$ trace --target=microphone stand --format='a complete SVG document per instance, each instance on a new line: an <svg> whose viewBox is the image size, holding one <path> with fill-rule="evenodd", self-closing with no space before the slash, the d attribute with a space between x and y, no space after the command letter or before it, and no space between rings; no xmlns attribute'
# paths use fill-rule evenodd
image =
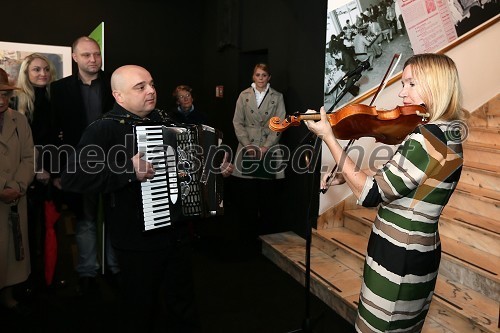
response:
<svg viewBox="0 0 500 333"><path fill-rule="evenodd" d="M310 289L311 273L311 256L312 234L312 219L310 215L312 203L312 192L313 194L315 189L314 174L314 169L321 152L321 140L311 132L308 132L299 143L299 147L306 142L310 144L314 139L313 149L310 155L312 156L305 155L306 163L308 168L309 182L310 186L307 189L306 197L310 199L308 203L306 222L306 231L305 238L306 242L305 265L305 317L303 321L302 328L287 332L290 333L311 333L312 329L310 315L310 305L311 293ZM359 73L353 77L353 80L348 80L343 90L336 98L333 104L330 108L327 113L330 113L344 96L352 85L360 79L362 75ZM349 78L347 74L336 84L335 89L340 87L340 82Z"/></svg>
<svg viewBox="0 0 500 333"><path fill-rule="evenodd" d="M344 81L346 81L344 89L342 89L341 93L337 96L335 101L332 105L328 110L327 113L331 112L340 101L355 83L361 78L362 74L358 73L352 77L352 80L349 80L349 77L346 73L343 77L336 85L329 94L331 94L334 90L339 88L341 83Z"/></svg>

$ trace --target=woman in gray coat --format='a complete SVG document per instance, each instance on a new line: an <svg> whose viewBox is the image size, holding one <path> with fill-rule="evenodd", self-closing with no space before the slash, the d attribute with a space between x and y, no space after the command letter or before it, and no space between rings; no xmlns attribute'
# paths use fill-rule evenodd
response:
<svg viewBox="0 0 500 333"><path fill-rule="evenodd" d="M28 240L26 191L34 176L34 149L31 131L26 117L20 113L9 108L9 100L15 87L9 84L6 72L0 68L0 198L0 305L15 311L20 310L19 302L13 297L13 286L27 280L30 273L30 262ZM23 248L16 244L15 239L22 241ZM16 225L15 221L19 221L17 231L12 227ZM17 213L20 218L16 219Z"/></svg>
<svg viewBox="0 0 500 333"><path fill-rule="evenodd" d="M271 87L269 82L271 78L269 67L265 64L260 63L255 66L252 77L253 83L250 87L241 92L237 101L233 120L233 124L239 144L236 154L233 174L236 178L235 185L240 202L237 209L240 213L241 233L245 240L255 241L257 235L277 231L278 227L277 222L273 215L275 199L279 192L280 182L276 180L284 178L284 171L280 167L280 153L278 144L280 137L279 133L269 130L269 120L276 116L283 120L286 114L283 95Z"/></svg>

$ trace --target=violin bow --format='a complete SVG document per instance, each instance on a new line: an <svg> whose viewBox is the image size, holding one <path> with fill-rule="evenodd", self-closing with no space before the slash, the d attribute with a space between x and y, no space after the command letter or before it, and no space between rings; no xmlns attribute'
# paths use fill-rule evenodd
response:
<svg viewBox="0 0 500 333"><path fill-rule="evenodd" d="M375 102L379 95L385 87L389 79L393 74L400 60L401 60L402 54L395 53L393 57L386 72L373 97L369 105L372 106ZM336 175L337 171L338 164L336 164L331 171L326 179L326 188L320 190L320 193L325 194L329 187L330 187L335 175ZM351 138L344 148L344 153L348 150L355 140Z"/></svg>
<svg viewBox="0 0 500 333"><path fill-rule="evenodd" d="M388 80L393 74L400 60L401 60L402 54L394 54L394 55L384 76L382 80L369 105L372 106L375 102L379 95L386 86Z"/></svg>

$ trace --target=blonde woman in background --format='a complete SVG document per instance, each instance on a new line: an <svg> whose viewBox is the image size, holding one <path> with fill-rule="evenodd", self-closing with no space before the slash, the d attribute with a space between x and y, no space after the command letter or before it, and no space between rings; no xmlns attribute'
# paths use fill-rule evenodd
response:
<svg viewBox="0 0 500 333"><path fill-rule="evenodd" d="M44 145L52 143L50 103L50 93L49 91L50 83L54 81L56 77L55 67L47 57L41 54L33 53L25 58L21 65L18 78L18 85L20 90L16 92L17 98L17 110L26 116L30 124L35 145ZM41 152L38 150L38 155L36 169L36 179L43 184L47 184L50 178L50 174L41 168Z"/></svg>
<svg viewBox="0 0 500 333"><path fill-rule="evenodd" d="M29 186L27 195L28 201L28 225L31 254L31 276L27 288L37 290L44 286L44 248L43 244L44 226L44 203L48 196L50 174L48 156L43 156L41 147L55 142L51 117L50 94L50 85L56 78L56 72L54 64L44 55L37 53L33 53L25 58L21 64L18 79L18 85L20 89L16 92L17 100L17 110L25 115L30 125L34 144L38 146L35 158L35 179Z"/></svg>

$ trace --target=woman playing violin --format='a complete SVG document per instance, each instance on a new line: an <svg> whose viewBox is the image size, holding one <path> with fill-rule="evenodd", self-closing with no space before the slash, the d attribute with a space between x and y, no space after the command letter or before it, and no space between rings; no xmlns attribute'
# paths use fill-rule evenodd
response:
<svg viewBox="0 0 500 333"><path fill-rule="evenodd" d="M356 332L382 332L396 330L400 332L416 332L422 329L435 287L441 255L441 248L438 230L438 222L442 209L446 205L458 182L463 164L460 127L455 125L465 117L461 107L461 91L457 69L453 61L445 55L431 54L420 54L411 57L405 63L402 78L402 88L399 94L405 105L425 105L430 115L429 123L417 126L403 141L392 158L380 169L369 172L360 170L350 158L343 156L344 152L334 135L323 107L320 121L306 120L306 126L325 142L337 162L344 161L331 184L347 183L358 200L358 204L369 207L379 206L377 215L373 224L364 265L363 281L355 324ZM324 179L320 187L325 188L327 184Z"/></svg>

